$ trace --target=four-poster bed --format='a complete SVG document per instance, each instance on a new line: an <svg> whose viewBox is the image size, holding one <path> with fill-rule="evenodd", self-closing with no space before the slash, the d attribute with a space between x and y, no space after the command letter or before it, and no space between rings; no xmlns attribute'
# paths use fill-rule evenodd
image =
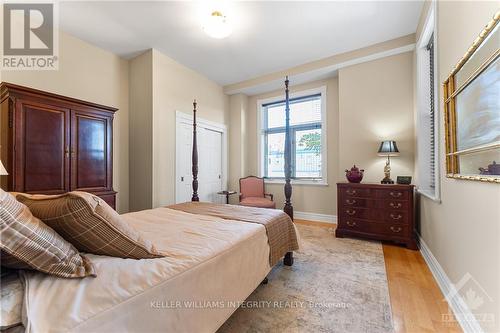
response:
<svg viewBox="0 0 500 333"><path fill-rule="evenodd" d="M95 267L97 277L81 279L64 279L32 270L20 271L25 286L23 298L25 315L23 321L27 333L54 331L86 332L91 331L135 331L215 332L232 314L238 306L224 306L220 308L189 307L188 302L222 302L226 304L240 304L262 283L266 283L268 273L284 256L284 265L293 265L293 251L298 249L298 238L293 221L293 208L291 202L292 188L290 182L290 153L288 87L288 78L286 84L287 135L286 162L285 211L199 202L198 187L198 159L196 117L196 101L194 101L192 167L193 177L191 202L123 214L117 217L141 234L144 239L153 244L164 257L144 260L125 259L106 255L86 254ZM106 205L104 201L94 197L99 205Z"/></svg>
<svg viewBox="0 0 500 333"><path fill-rule="evenodd" d="M290 218L293 222L293 206L291 200L292 193L291 176L292 172L291 167L291 148L290 125L289 89L289 81L288 76L286 76L285 83L285 128L284 167L285 183L284 188L285 202L283 210ZM192 154L192 188L193 192L191 202L199 202L198 189L198 162L197 121L196 123L197 103L195 99L193 102L193 131ZM285 254L284 260L284 264L288 266L293 266L293 252L290 251ZM195 211L191 208L184 207L179 210L193 212ZM221 217L220 212L217 216Z"/></svg>

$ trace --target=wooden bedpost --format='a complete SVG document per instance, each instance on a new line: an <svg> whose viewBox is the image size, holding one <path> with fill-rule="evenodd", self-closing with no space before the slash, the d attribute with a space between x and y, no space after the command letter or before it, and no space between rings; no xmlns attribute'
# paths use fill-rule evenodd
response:
<svg viewBox="0 0 500 333"><path fill-rule="evenodd" d="M192 155L192 177L193 175L192 186L193 192L191 201L197 202L199 201L198 192L198 162L197 139L197 134L196 113L196 109L197 103L195 99L193 102L193 132Z"/></svg>
<svg viewBox="0 0 500 333"><path fill-rule="evenodd" d="M289 215L293 221L293 207L291 201L292 192L291 177L291 150L290 125L290 119L289 96L289 81L287 75L285 82L285 146L284 153L285 159L284 163L285 183L284 187L285 201L284 212Z"/></svg>
<svg viewBox="0 0 500 333"><path fill-rule="evenodd" d="M289 96L289 83L288 76L286 76L285 83L285 147L284 151L285 159L284 165L285 181L284 189L285 201L284 212L293 220L293 207L291 201L292 192L291 177L291 150L290 125L290 119ZM287 252L284 258L284 265L291 266L293 265L293 252Z"/></svg>

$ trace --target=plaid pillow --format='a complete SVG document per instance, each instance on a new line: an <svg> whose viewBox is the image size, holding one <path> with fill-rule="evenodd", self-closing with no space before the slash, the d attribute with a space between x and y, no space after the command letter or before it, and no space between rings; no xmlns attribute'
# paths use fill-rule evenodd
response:
<svg viewBox="0 0 500 333"><path fill-rule="evenodd" d="M60 277L77 278L91 275L96 276L94 267L88 258L79 254L79 252L52 229L37 218L33 216L27 207L18 201L11 195L0 189L0 233L1 265L6 267L20 269L33 269Z"/></svg>
<svg viewBox="0 0 500 333"><path fill-rule="evenodd" d="M95 195L85 192L74 191L61 195L54 196L17 194L17 199L28 207L33 214L55 230L64 238L81 251L96 254L125 258L142 259L163 257L151 242L142 238L142 235L124 221L119 214L104 201Z"/></svg>

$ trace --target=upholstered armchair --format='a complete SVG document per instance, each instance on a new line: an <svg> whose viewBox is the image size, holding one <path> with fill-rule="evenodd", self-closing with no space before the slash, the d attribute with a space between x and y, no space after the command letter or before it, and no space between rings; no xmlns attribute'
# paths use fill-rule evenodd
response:
<svg viewBox="0 0 500 333"><path fill-rule="evenodd" d="M257 207L262 208L276 208L276 204L273 200L273 195L265 193L264 183L264 179L259 177L251 176L239 179L240 185L240 205L247 206Z"/></svg>

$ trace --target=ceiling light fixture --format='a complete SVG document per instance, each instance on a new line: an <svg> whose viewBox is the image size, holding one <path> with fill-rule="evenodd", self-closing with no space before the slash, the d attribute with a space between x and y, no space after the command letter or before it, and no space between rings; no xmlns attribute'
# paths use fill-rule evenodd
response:
<svg viewBox="0 0 500 333"><path fill-rule="evenodd" d="M232 29L226 18L221 12L217 11L213 11L203 27L206 34L213 38L220 39L226 38L232 33Z"/></svg>

